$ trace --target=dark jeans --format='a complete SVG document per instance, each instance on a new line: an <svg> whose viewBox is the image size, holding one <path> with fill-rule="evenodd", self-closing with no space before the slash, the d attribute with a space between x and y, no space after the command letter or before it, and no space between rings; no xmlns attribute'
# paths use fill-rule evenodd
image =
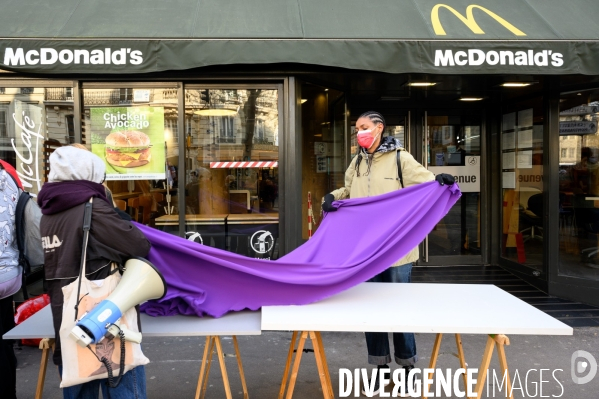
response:
<svg viewBox="0 0 599 399"><path fill-rule="evenodd" d="M13 347L14 340L3 340L2 335L15 327L13 305L13 295L0 299L0 399L16 399L16 358Z"/></svg>
<svg viewBox="0 0 599 399"><path fill-rule="evenodd" d="M63 399L98 399L100 390L104 399L146 399L146 382L144 366L138 366L124 374L119 385L115 388L109 388L107 384L107 379L98 379L86 383L63 388ZM59 371L62 375L62 367L59 367ZM116 379L118 374L114 375Z"/></svg>
<svg viewBox="0 0 599 399"><path fill-rule="evenodd" d="M376 332L366 332L365 334L368 353L368 363L375 365L382 365L390 363L391 361L388 333ZM396 363L402 366L413 366L418 360L416 349L415 337L413 333L393 333L394 356ZM367 281L381 283L407 283L411 282L411 277L412 263L389 268Z"/></svg>

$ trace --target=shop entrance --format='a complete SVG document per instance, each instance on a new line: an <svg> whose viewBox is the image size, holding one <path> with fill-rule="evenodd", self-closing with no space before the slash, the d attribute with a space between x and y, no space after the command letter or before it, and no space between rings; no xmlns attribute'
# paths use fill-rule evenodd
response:
<svg viewBox="0 0 599 399"><path fill-rule="evenodd" d="M314 233L322 219L321 210L321 199L326 194L337 188L343 186L345 170L349 161L347 156L346 129L347 120L346 99L343 92L330 88L305 82L299 82L301 105L300 118L301 122L302 152L302 187L301 242L305 242Z"/></svg>
<svg viewBox="0 0 599 399"><path fill-rule="evenodd" d="M423 158L420 162L435 174L446 173L454 176L462 191L462 196L451 210L437 225L422 244L421 255L421 262L428 265L467 264L482 264L481 197L481 188L483 184L481 173L482 158L481 149L481 135L482 121L480 115L466 115L462 112L438 111L424 111L422 133L421 137Z"/></svg>

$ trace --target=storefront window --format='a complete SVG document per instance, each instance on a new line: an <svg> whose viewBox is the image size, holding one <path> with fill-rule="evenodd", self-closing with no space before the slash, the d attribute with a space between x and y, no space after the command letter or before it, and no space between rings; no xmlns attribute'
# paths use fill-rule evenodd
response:
<svg viewBox="0 0 599 399"><path fill-rule="evenodd" d="M279 215L279 105L279 94L277 90L261 89L209 89L199 87L185 89L185 127L186 169L180 177L185 182L181 189L181 195L185 194L186 236L191 240L251 257L274 258L278 257Z"/></svg>
<svg viewBox="0 0 599 399"><path fill-rule="evenodd" d="M453 175L460 186L462 193L461 197L448 213L429 235L427 251L429 256L481 255L481 227L480 223L481 207L480 199L481 185L481 121L479 116L431 116L427 117L427 129L426 152L428 169L435 174L446 173Z"/></svg>
<svg viewBox="0 0 599 399"><path fill-rule="evenodd" d="M540 272L543 268L544 219L543 149L543 107L542 98L540 98L517 104L503 113L501 131L502 207L502 238L501 257L532 268Z"/></svg>
<svg viewBox="0 0 599 399"><path fill-rule="evenodd" d="M561 275L599 280L599 133L597 128L599 120L599 91L593 90L562 95L560 100L559 149L559 235L560 239L559 258L559 271Z"/></svg>
<svg viewBox="0 0 599 399"><path fill-rule="evenodd" d="M342 92L324 87L303 82L301 90L302 150L302 239L307 240L317 229L321 220L321 200L324 195L344 185L344 175L347 167L345 155L345 126L346 122L345 97ZM309 205L311 212L309 219Z"/></svg>
<svg viewBox="0 0 599 399"><path fill-rule="evenodd" d="M177 196L179 191L177 166L179 154L177 138L177 96L176 89L166 88L120 88L116 85L110 86L84 87L83 94L84 107L82 133L84 146L106 161L106 185L111 191L115 206L130 213L135 221L176 233L178 222Z"/></svg>
<svg viewBox="0 0 599 399"><path fill-rule="evenodd" d="M25 189L35 197L47 179L48 169L47 164L49 156L55 147L67 145L75 141L72 120L74 112L72 92L72 88L14 87L3 87L0 91L0 158L12 164L18 172Z"/></svg>

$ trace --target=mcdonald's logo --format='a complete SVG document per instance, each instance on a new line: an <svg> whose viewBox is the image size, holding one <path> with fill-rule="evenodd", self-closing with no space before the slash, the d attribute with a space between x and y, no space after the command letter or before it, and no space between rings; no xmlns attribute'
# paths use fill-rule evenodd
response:
<svg viewBox="0 0 599 399"><path fill-rule="evenodd" d="M475 34L485 34L485 33L476 22L472 11L476 8L484 12L516 36L526 36L526 34L495 13L479 5L469 5L466 10L466 18L452 7L445 4L436 4L431 11L431 21L435 34L441 36L447 34L441 24L439 17L439 10L442 8L449 10Z"/></svg>

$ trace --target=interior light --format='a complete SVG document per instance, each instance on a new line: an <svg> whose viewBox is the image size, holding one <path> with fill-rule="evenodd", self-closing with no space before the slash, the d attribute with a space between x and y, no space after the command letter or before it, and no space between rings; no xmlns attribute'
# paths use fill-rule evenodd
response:
<svg viewBox="0 0 599 399"><path fill-rule="evenodd" d="M307 99L301 99L301 104L302 104L308 101Z"/></svg>
<svg viewBox="0 0 599 399"><path fill-rule="evenodd" d="M382 96L378 99L381 101L397 101L406 100L410 98L411 97L405 96Z"/></svg>
<svg viewBox="0 0 599 399"><path fill-rule="evenodd" d="M232 116L237 115L238 111L238 107L234 108L228 108L223 105L213 105L206 108L199 109L194 111L194 113L203 116Z"/></svg>
<svg viewBox="0 0 599 399"><path fill-rule="evenodd" d="M501 86L506 87L524 87L529 86L533 83L527 82L504 82L506 83L502 83Z"/></svg>
<svg viewBox="0 0 599 399"><path fill-rule="evenodd" d="M481 97L462 97L458 100L463 101L480 101L484 99Z"/></svg>
<svg viewBox="0 0 599 399"><path fill-rule="evenodd" d="M409 86L420 87L428 87L433 86L437 84L436 82L412 82L408 83Z"/></svg>

